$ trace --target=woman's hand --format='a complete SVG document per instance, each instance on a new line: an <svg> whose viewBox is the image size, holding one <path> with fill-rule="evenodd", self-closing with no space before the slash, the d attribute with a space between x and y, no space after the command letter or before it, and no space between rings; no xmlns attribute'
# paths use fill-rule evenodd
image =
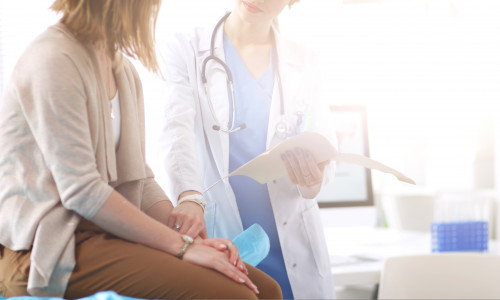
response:
<svg viewBox="0 0 500 300"><path fill-rule="evenodd" d="M231 240L227 239L217 238L212 238L201 241L202 244L209 246L227 254L229 263L237 267L242 273L248 274L248 271L240 256L239 257L239 252L237 246L233 244Z"/></svg>
<svg viewBox="0 0 500 300"><path fill-rule="evenodd" d="M194 202L186 201L174 207L171 213L168 221L167 225L182 234L186 234L190 236L195 237L199 236L204 239L208 237L205 222L203 215L203 210L201 206Z"/></svg>
<svg viewBox="0 0 500 300"><path fill-rule="evenodd" d="M324 169L328 162L317 163L312 155L308 151L301 148L296 148L292 151L288 151L281 154L282 159L285 164L291 183L300 185L302 187L310 187L321 184L323 179Z"/></svg>
<svg viewBox="0 0 500 300"><path fill-rule="evenodd" d="M221 239L207 239L200 243L194 243L188 248L183 257L183 260L204 267L216 270L221 273L239 283L247 285L254 293L258 294L259 292L255 285L241 269L236 267L232 262L235 261L239 264L244 265L237 254L237 248L232 244L228 246L229 240ZM235 248L238 259L231 261L231 257L235 255Z"/></svg>

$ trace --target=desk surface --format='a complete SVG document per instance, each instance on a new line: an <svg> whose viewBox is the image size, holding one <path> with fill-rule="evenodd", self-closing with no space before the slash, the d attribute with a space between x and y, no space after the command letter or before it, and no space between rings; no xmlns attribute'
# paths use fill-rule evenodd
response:
<svg viewBox="0 0 500 300"><path fill-rule="evenodd" d="M327 227L325 232L328 249L331 256L332 266L332 272L336 286L359 285L363 285L378 284L380 277L380 273L384 260L389 257L396 256L426 254L431 253L431 237L429 233L370 227ZM497 242L489 241L489 253L500 253L500 248ZM343 263L342 257L349 258Z"/></svg>

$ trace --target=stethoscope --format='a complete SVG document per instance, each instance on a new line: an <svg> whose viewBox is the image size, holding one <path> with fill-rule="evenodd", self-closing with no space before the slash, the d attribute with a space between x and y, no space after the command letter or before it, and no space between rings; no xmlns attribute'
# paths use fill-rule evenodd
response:
<svg viewBox="0 0 500 300"><path fill-rule="evenodd" d="M215 44L215 38L217 31L230 14L228 11L218 22L215 27L211 36L210 55L203 60L201 76L204 87L205 93L207 96L209 107L216 124L212 128L217 131L221 131L227 133L232 133L246 128L246 124L243 123L236 127L235 124L235 100L232 74L229 68L223 60L215 56L214 52ZM227 77L227 82L231 94L232 112L232 116L231 125L225 128L221 126L221 123L216 116L208 88L206 73L206 68L207 64L210 60L214 60L218 64L223 67ZM276 136L281 139L284 139L289 136L297 133L301 125L304 114L303 112L297 112L297 124L293 130L291 123L286 119L282 84L279 69L279 60L276 47L276 43L274 41L273 50L273 70L278 84L280 100L280 120L276 125Z"/></svg>

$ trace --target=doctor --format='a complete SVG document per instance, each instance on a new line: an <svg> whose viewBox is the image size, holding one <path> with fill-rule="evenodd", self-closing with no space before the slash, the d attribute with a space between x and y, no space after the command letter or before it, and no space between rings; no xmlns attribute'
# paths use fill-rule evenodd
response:
<svg viewBox="0 0 500 300"><path fill-rule="evenodd" d="M212 28L196 29L193 35L177 35L162 54L164 61L163 70L169 90L165 108L164 126L160 143L161 153L168 180L170 199L177 199L178 203L169 220L169 226L191 236L232 238L254 223L260 223L271 239L270 255L256 267L271 275L280 285L285 299L300 298L334 298L333 283L326 246L317 203L314 199L331 170L329 165L317 163L309 153L307 145L281 154L289 175L264 186L244 176L235 176L225 180L204 194L205 190L221 178L287 137L304 130L314 130L315 111L326 111L316 107L317 82L314 58L307 50L280 37L276 19L285 6L290 6L298 0L236 0L233 11L227 14Z"/></svg>

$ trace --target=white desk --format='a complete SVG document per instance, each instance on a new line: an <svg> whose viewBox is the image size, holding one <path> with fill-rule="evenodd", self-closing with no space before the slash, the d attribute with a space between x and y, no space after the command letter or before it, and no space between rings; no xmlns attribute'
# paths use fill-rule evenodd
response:
<svg viewBox="0 0 500 300"><path fill-rule="evenodd" d="M392 256L413 255L431 253L431 238L430 233L426 233L370 227L326 227L325 232L329 253L330 253L332 262L332 272L336 286L362 285L374 285L379 283L381 269L385 259ZM489 253L500 253L500 248L497 242L489 241ZM347 257L354 258L355 262L345 260L345 264L341 264L342 260L337 258Z"/></svg>

